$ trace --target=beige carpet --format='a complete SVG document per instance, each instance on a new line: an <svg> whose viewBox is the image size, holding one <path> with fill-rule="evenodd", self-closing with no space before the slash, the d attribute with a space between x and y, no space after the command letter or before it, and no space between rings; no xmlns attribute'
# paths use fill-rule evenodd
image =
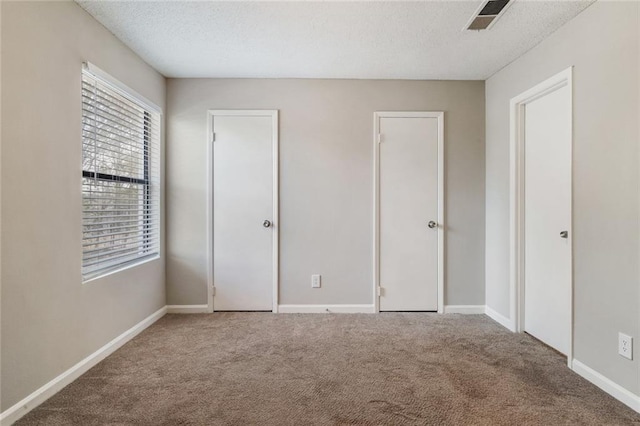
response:
<svg viewBox="0 0 640 426"><path fill-rule="evenodd" d="M18 424L75 425L252 425L404 425L485 425L640 424L640 416L567 369L564 358L529 336L512 334L484 316L393 313L374 315L235 313L220 313L209 315L168 315L21 420Z"/></svg>

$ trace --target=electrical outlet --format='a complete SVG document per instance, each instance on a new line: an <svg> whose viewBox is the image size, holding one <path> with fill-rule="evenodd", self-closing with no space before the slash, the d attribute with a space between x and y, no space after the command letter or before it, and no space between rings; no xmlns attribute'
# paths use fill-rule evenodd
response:
<svg viewBox="0 0 640 426"><path fill-rule="evenodd" d="M321 288L321 275L312 275L311 286L313 288Z"/></svg>
<svg viewBox="0 0 640 426"><path fill-rule="evenodd" d="M619 332L619 338L618 353L622 356L631 360L633 359L633 337L629 336Z"/></svg>

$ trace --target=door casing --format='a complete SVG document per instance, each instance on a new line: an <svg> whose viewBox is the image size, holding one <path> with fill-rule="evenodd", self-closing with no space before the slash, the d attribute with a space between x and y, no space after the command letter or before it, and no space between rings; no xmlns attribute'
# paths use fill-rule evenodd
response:
<svg viewBox="0 0 640 426"><path fill-rule="evenodd" d="M218 116L264 116L271 117L272 122L273 176L273 200L272 227L273 231L272 246L272 286L273 290L272 305L272 312L278 312L279 274L279 147L278 110L207 110L207 117L207 231L207 310L210 314L214 311L213 298L214 298L213 231L213 144L215 143L213 135L213 117Z"/></svg>
<svg viewBox="0 0 640 426"><path fill-rule="evenodd" d="M524 332L524 305L525 301L524 282L524 192L525 188L524 175L525 154L524 143L525 106L529 103L561 88L567 86L571 100L569 104L569 116L573 117L573 102L572 75L573 67L569 67L532 88L513 98L510 103L510 252L510 329L515 332ZM573 232L572 228L573 218L573 167L572 160L569 166L571 173L571 199L569 205L571 219L568 225L568 233L571 264L570 271L570 284L571 290L570 304L569 349L567 355L568 366L572 368L573 352L573 299L574 295L573 272ZM573 118L569 124L571 160L573 148Z"/></svg>
<svg viewBox="0 0 640 426"><path fill-rule="evenodd" d="M374 166L374 221L374 227L373 290L373 301L376 313L380 312L380 296L379 292L380 286L380 145L381 141L380 130L380 118L436 118L438 122L438 190L437 228L438 240L437 292L438 294L437 313L444 313L444 285L445 281L444 270L445 261L444 257L445 233L446 226L444 219L444 111L413 111L407 112L393 111L374 112L374 132L373 136Z"/></svg>

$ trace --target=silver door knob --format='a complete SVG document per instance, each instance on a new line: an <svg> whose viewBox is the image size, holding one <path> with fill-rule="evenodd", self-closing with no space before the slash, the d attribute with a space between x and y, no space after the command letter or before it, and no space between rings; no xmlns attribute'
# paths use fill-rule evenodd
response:
<svg viewBox="0 0 640 426"><path fill-rule="evenodd" d="M560 233L560 237L566 239L568 238L568 231L561 231Z"/></svg>
<svg viewBox="0 0 640 426"><path fill-rule="evenodd" d="M272 224L271 221L267 220L266 219L263 223L263 227L267 228L271 227Z"/></svg>
<svg viewBox="0 0 640 426"><path fill-rule="evenodd" d="M437 223L434 221L429 221L428 223L428 227L432 229L436 228L437 227Z"/></svg>

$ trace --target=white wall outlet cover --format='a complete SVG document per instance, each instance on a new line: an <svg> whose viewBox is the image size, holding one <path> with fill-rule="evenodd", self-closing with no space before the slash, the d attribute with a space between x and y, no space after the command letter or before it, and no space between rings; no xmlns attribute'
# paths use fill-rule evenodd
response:
<svg viewBox="0 0 640 426"><path fill-rule="evenodd" d="M321 286L321 275L312 275L312 279L311 286L313 288L320 288Z"/></svg>
<svg viewBox="0 0 640 426"><path fill-rule="evenodd" d="M622 333L619 333L618 351L619 355L620 355L630 360L634 359L633 358L633 339L632 337Z"/></svg>

